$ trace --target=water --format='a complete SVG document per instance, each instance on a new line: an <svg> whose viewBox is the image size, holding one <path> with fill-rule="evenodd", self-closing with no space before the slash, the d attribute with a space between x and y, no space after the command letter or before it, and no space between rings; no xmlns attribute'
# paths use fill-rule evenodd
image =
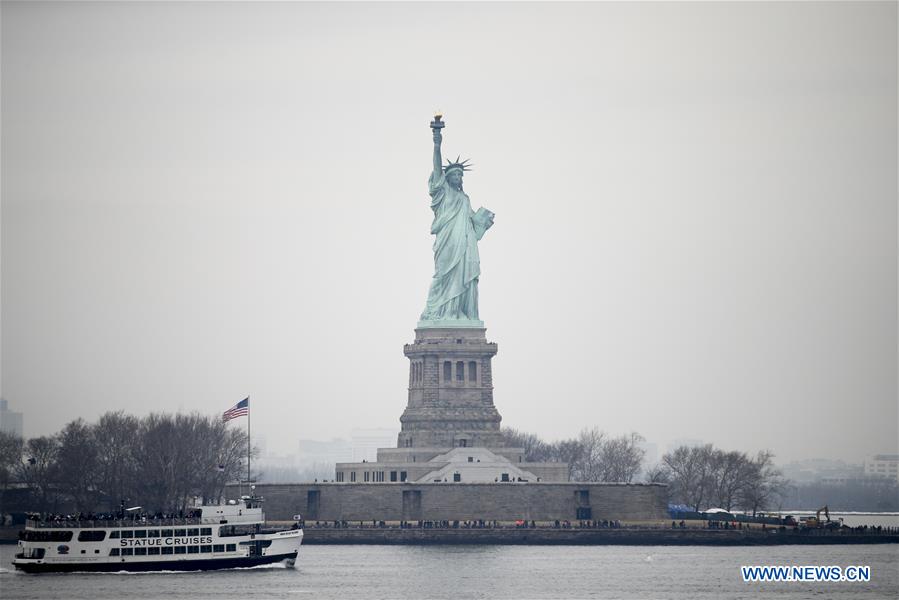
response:
<svg viewBox="0 0 899 600"><path fill-rule="evenodd" d="M268 598L361 600L386 598L441 599L524 599L599 598L699 600L729 598L767 598L790 599L808 598L877 599L899 597L899 544L846 546L694 547L562 546L302 546L295 570L282 567L187 573L29 575L13 571L10 563L16 546L0 546L0 598L7 599L179 599ZM872 576L869 583L781 583L751 584L742 582L739 566L761 564L806 565L870 565Z"/></svg>

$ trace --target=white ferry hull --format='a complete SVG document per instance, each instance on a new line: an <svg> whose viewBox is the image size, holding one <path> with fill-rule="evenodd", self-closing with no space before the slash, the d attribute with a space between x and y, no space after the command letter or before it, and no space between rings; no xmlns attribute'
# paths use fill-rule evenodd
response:
<svg viewBox="0 0 899 600"><path fill-rule="evenodd" d="M248 557L215 558L186 560L109 562L60 563L20 559L13 562L15 568L30 573L79 572L123 572L172 571L192 571L243 568L282 563L290 567L294 566L298 551L285 554Z"/></svg>

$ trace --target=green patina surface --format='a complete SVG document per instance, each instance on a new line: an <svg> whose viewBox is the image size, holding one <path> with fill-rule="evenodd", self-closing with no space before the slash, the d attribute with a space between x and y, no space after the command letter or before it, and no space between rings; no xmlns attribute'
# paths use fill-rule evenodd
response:
<svg viewBox="0 0 899 600"><path fill-rule="evenodd" d="M418 328L473 327L484 327L478 312L478 282L480 274L480 262L477 243L493 223L493 213L483 208L476 212L472 210L469 197L463 190L463 173L467 168L466 164L455 161L443 166L441 152L443 122L436 116L432 126L434 141L433 168L429 181L430 205L434 215L430 231L435 237L433 248L435 269L430 285L426 306L418 323Z"/></svg>

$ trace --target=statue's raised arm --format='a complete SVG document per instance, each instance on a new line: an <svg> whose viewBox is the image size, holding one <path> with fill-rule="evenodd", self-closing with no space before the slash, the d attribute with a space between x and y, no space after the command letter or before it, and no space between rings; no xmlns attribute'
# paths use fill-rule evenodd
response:
<svg viewBox="0 0 899 600"><path fill-rule="evenodd" d="M441 119L442 115L437 114L431 124L433 135L434 146L433 159L433 170L434 178L437 179L442 173L442 161L441 150L442 136L441 129L445 126Z"/></svg>
<svg viewBox="0 0 899 600"><path fill-rule="evenodd" d="M436 128L433 133L434 140L433 163L433 171L436 177L442 173L442 160L441 151L442 133Z"/></svg>

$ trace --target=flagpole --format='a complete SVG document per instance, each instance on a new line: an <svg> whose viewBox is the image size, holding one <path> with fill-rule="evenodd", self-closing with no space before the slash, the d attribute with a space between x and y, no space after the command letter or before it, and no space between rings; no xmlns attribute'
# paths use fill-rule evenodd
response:
<svg viewBox="0 0 899 600"><path fill-rule="evenodd" d="M247 477L248 485L250 485L251 475L251 452L250 429L250 415L249 396L248 399L247 407L248 427L248 458Z"/></svg>

